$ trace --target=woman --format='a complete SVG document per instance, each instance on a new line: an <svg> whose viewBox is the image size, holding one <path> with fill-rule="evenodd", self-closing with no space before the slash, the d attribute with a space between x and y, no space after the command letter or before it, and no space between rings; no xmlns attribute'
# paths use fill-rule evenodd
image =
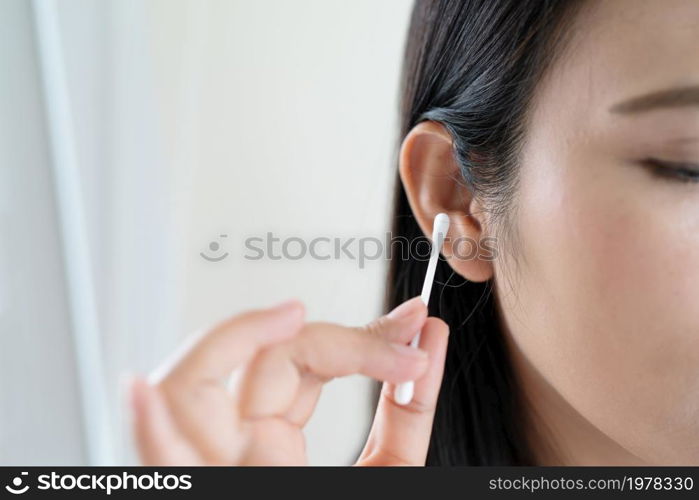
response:
<svg viewBox="0 0 699 500"><path fill-rule="evenodd" d="M271 309L243 313L203 334L147 382L137 379L133 386L135 433L145 464L297 464L305 461L302 427L312 413L322 384L331 378L360 372L384 382L372 430L357 464L581 465L699 464L699 322L695 302L699 287L691 269L699 264L699 4L695 0L468 0L460 1L418 1L413 12L405 56L400 157L393 235L414 240L428 234L434 214L447 211L452 223L436 276L445 286L434 293L430 317L418 298L426 262L392 259L388 291L390 314L363 328L304 322L302 305L293 301ZM465 258L457 242L485 240L497 241L496 254ZM416 379L415 397L408 406L397 405L392 398L394 383ZM224 390L222 379L238 366L245 366L233 396ZM404 345L422 327L421 349L411 350Z"/></svg>

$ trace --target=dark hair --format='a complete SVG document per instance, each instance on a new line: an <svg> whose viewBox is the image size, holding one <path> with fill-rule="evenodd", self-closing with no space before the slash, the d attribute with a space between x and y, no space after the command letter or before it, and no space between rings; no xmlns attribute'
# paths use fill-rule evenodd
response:
<svg viewBox="0 0 699 500"><path fill-rule="evenodd" d="M506 228L517 183L517 163L529 106L535 87L554 58L560 55L562 44L580 0L418 0L414 6L405 53L401 109L401 140L419 121L430 120L441 123L452 136L455 158L467 187L480 199L499 228ZM498 317L491 281L480 283L470 282L456 275L444 260L440 258L435 280L443 286L435 290L429 313L440 317L449 324L450 334L444 378L439 398L427 460L428 465L526 465L535 462L522 427L525 414ZM426 267L425 260L393 259L390 264L386 304L389 309L419 294ZM393 235L414 241L424 237L412 213L402 183L397 179L394 204Z"/></svg>

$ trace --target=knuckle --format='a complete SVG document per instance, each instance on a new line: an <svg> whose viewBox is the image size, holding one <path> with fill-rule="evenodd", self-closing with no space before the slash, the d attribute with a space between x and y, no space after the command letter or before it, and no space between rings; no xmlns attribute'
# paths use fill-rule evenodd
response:
<svg viewBox="0 0 699 500"><path fill-rule="evenodd" d="M381 336L388 328L389 320L383 316L359 328L360 330L373 336Z"/></svg>
<svg viewBox="0 0 699 500"><path fill-rule="evenodd" d="M332 342L330 329L328 329L329 323L315 322L306 325L298 336L283 346L283 351L299 368L303 372L308 372L307 362L323 355L324 351L328 348L328 343Z"/></svg>
<svg viewBox="0 0 699 500"><path fill-rule="evenodd" d="M305 326L297 337L291 341L295 349L306 352L309 348L312 348L322 341L324 335L325 325L324 323L316 322L309 323Z"/></svg>

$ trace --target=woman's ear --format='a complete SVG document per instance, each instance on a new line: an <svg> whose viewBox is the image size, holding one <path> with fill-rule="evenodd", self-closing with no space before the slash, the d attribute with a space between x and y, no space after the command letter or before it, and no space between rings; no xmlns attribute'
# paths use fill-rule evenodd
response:
<svg viewBox="0 0 699 500"><path fill-rule="evenodd" d="M426 121L418 124L409 132L402 143L399 161L399 173L412 211L421 229L426 236L431 237L433 218L440 212L448 213L450 220L450 227L442 252L456 272L470 281L478 282L490 279L493 274L492 262L481 258L481 239L484 235L485 214L481 206L464 182L455 159L451 134L438 122Z"/></svg>

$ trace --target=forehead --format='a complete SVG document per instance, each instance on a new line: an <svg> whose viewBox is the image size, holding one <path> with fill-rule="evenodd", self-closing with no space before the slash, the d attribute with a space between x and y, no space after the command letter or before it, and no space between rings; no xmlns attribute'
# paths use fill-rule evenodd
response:
<svg viewBox="0 0 699 500"><path fill-rule="evenodd" d="M565 51L552 67L538 92L544 100L575 101L588 112L605 111L615 103L631 97L667 88L699 84L699 0L590 0L578 14L572 26L573 31Z"/></svg>
<svg viewBox="0 0 699 500"><path fill-rule="evenodd" d="M632 120L614 115L608 111L616 104L638 96L672 88L699 85L699 0L588 0L576 15L567 44L536 89L529 115L528 135L531 143L564 144L595 144L596 148L613 143L610 139L633 135L651 140L657 129L657 113L653 118L656 126L650 126L650 118ZM696 123L696 113L685 114L680 122L675 113L662 115L665 133L676 132L691 123Z"/></svg>

